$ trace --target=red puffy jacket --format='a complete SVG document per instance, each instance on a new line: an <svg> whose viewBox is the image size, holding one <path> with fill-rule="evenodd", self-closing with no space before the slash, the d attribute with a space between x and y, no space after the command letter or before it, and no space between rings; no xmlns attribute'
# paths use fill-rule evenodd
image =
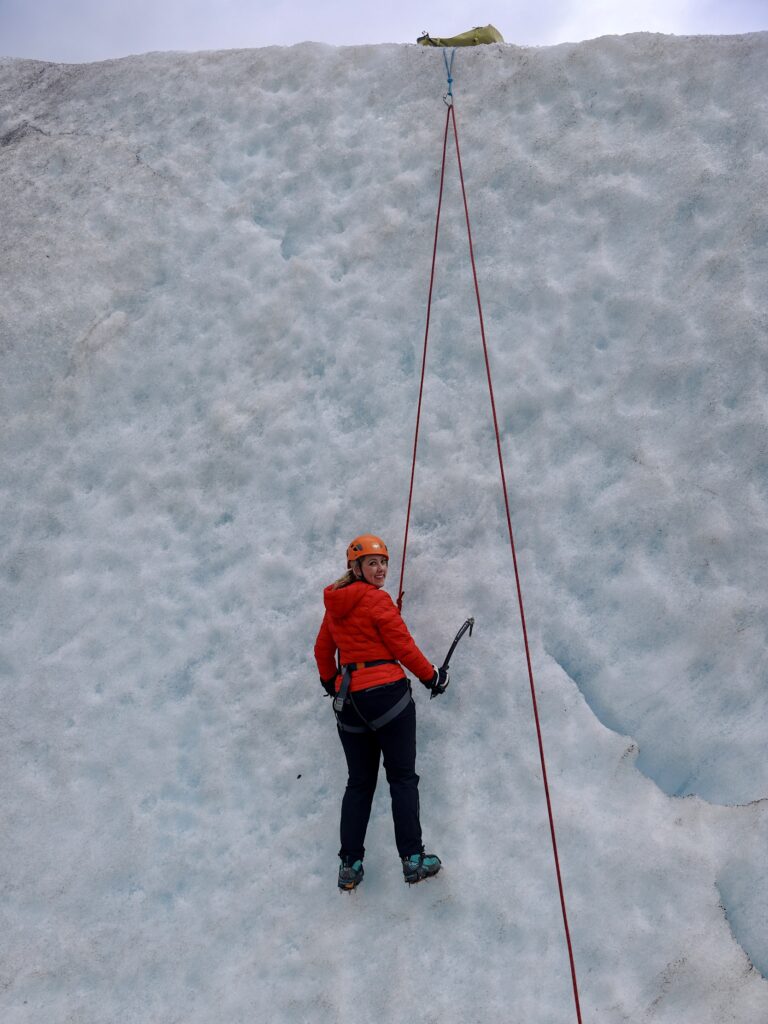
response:
<svg viewBox="0 0 768 1024"><path fill-rule="evenodd" d="M340 652L341 664L396 659L419 679L429 679L433 673L433 667L416 645L391 597L383 590L360 580L338 590L331 585L324 589L325 614L315 644L314 653L321 679L327 680L336 676L336 690L340 685L340 678L337 674L336 651ZM384 664L377 666L353 670L349 689L356 691L393 682L404 677L400 664Z"/></svg>

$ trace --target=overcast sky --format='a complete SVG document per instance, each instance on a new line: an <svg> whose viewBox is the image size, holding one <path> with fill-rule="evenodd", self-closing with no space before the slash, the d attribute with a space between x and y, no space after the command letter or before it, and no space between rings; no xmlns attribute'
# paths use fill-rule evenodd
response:
<svg viewBox="0 0 768 1024"><path fill-rule="evenodd" d="M768 29L768 0L505 0L447 0L416 3L411 0L390 0L374 4L337 0L169 0L0 0L0 55L72 62L92 61L151 51L220 49L285 45L310 40L340 45L414 41L425 28L433 35L450 35L492 22L502 33L506 41L523 45L544 45L638 31L678 34L732 34Z"/></svg>

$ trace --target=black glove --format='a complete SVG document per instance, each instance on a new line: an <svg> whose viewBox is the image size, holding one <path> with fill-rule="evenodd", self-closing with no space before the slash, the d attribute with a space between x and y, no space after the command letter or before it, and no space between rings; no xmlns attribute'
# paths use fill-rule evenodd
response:
<svg viewBox="0 0 768 1024"><path fill-rule="evenodd" d="M326 692L326 694L332 698L334 698L336 693L335 686L336 677L335 676L331 678L324 680L321 677L321 684Z"/></svg>
<svg viewBox="0 0 768 1024"><path fill-rule="evenodd" d="M449 674L447 669L443 667L438 668L433 665L433 675L428 679L421 679L420 681L430 692L432 698L440 694L444 693L449 683Z"/></svg>

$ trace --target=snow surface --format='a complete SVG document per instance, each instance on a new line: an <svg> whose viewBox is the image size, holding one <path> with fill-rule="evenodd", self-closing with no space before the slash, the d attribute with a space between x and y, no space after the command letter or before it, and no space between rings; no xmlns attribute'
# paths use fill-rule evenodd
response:
<svg viewBox="0 0 768 1024"><path fill-rule="evenodd" d="M419 645L437 661L467 614L478 624L456 653L451 691L431 704L417 694L424 838L447 865L440 877L412 890L402 884L383 785L369 830L365 885L353 898L334 891L343 757L311 655L324 585L338 574L349 537L373 529L392 545L394 592L403 530L444 115L442 53L408 45L340 48L309 44L288 48L141 57L83 66L0 60L1 352L0 677L2 681L0 1006L5 1024L317 1022L554 1024L575 1019L511 569L455 164L449 163L404 610ZM768 412L768 33L736 37L678 38L641 34L542 49L496 46L457 53L457 113L584 1019L595 1024L764 1024L768 1019L767 842Z"/></svg>

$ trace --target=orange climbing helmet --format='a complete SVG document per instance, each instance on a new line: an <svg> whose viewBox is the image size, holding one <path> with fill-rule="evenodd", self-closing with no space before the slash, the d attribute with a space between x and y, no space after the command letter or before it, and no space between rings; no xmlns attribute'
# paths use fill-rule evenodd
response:
<svg viewBox="0 0 768 1024"><path fill-rule="evenodd" d="M374 535L365 534L357 537L350 543L347 549L347 562L349 567L353 561L366 556L377 555L389 558L388 550L386 545L382 539Z"/></svg>

